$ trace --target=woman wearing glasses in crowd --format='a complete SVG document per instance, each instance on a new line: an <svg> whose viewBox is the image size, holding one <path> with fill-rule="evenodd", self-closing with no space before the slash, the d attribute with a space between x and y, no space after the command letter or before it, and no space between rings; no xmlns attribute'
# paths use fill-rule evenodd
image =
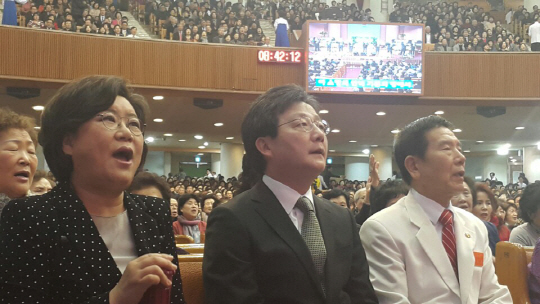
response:
<svg viewBox="0 0 540 304"><path fill-rule="evenodd" d="M143 159L143 133L147 104L141 96L132 94L122 79L108 76L92 76L67 84L50 100L43 113L39 141L50 169L58 181L58 185L47 194L11 201L3 211L0 228L0 299L5 303L89 303L134 304L139 302L147 289L153 285L172 286L171 303L184 303L180 276L178 269L168 203L158 198L134 195L125 193ZM175 272L171 281L165 274L166 270Z"/></svg>

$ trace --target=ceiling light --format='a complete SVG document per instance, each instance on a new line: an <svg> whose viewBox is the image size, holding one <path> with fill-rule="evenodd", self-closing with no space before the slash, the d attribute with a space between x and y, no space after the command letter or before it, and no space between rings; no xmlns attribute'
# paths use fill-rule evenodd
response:
<svg viewBox="0 0 540 304"><path fill-rule="evenodd" d="M327 114L330 112L327 110L321 110L320 109L319 114Z"/></svg>
<svg viewBox="0 0 540 304"><path fill-rule="evenodd" d="M508 157L511 159L513 159L513 156Z"/></svg>
<svg viewBox="0 0 540 304"><path fill-rule="evenodd" d="M505 144L504 144L501 146L507 149L511 147L511 144L507 143Z"/></svg>
<svg viewBox="0 0 540 304"><path fill-rule="evenodd" d="M479 143L483 143L485 142L481 140L479 140L475 142Z"/></svg>
<svg viewBox="0 0 540 304"><path fill-rule="evenodd" d="M204 149L207 147L203 145L202 146L198 146L199 149Z"/></svg>
<svg viewBox="0 0 540 304"><path fill-rule="evenodd" d="M38 105L34 106L31 108L36 111L42 111L44 110L44 106Z"/></svg>
<svg viewBox="0 0 540 304"><path fill-rule="evenodd" d="M199 153L196 155L202 156L205 154L203 153Z"/></svg>
<svg viewBox="0 0 540 304"><path fill-rule="evenodd" d="M174 135L170 133L166 133L162 135L165 135L163 136L170 137Z"/></svg>
<svg viewBox="0 0 540 304"><path fill-rule="evenodd" d="M377 112L376 115L378 116L382 116L386 115L386 113L381 111L379 112Z"/></svg>
<svg viewBox="0 0 540 304"><path fill-rule="evenodd" d="M516 162L517 160L516 159L512 159L511 162Z"/></svg>
<svg viewBox="0 0 540 304"><path fill-rule="evenodd" d="M153 96L153 100L163 100L164 98L164 96Z"/></svg>
<svg viewBox="0 0 540 304"><path fill-rule="evenodd" d="M462 152L467 153L472 152L469 150L465 150Z"/></svg>
<svg viewBox="0 0 540 304"><path fill-rule="evenodd" d="M159 118L156 118L152 121L159 123L163 122L163 119Z"/></svg>
<svg viewBox="0 0 540 304"><path fill-rule="evenodd" d="M370 152L370 150L369 149L366 149L362 150L362 153L365 154L369 154Z"/></svg>
<svg viewBox="0 0 540 304"><path fill-rule="evenodd" d="M372 147L378 147L378 145L374 144L372 145L370 146Z"/></svg>
<svg viewBox="0 0 540 304"><path fill-rule="evenodd" d="M233 137L226 137L227 140L231 140L235 138Z"/></svg>
<svg viewBox="0 0 540 304"><path fill-rule="evenodd" d="M154 137L150 137L152 136L146 138L146 142L150 143L154 142Z"/></svg>
<svg viewBox="0 0 540 304"><path fill-rule="evenodd" d="M330 131L333 133L338 133L341 131L338 129L334 129Z"/></svg>
<svg viewBox="0 0 540 304"><path fill-rule="evenodd" d="M203 136L201 135L195 135L194 138L199 140L203 139Z"/></svg>
<svg viewBox="0 0 540 304"><path fill-rule="evenodd" d="M518 130L522 130L526 128L524 127L517 127L514 129Z"/></svg>
<svg viewBox="0 0 540 304"><path fill-rule="evenodd" d="M400 130L396 129L395 129L391 131L391 133L396 134L400 132Z"/></svg>
<svg viewBox="0 0 540 304"><path fill-rule="evenodd" d="M463 131L460 129L454 129L452 130L454 133L458 133Z"/></svg>
<svg viewBox="0 0 540 304"><path fill-rule="evenodd" d="M443 115L445 112L441 110L439 110L433 113L436 115Z"/></svg>
<svg viewBox="0 0 540 304"><path fill-rule="evenodd" d="M204 142L203 144L204 146L208 146L208 142Z"/></svg>
<svg viewBox="0 0 540 304"><path fill-rule="evenodd" d="M34 128L35 130L39 130L42 128L38 126L35 126Z"/></svg>
<svg viewBox="0 0 540 304"><path fill-rule="evenodd" d="M509 151L507 148L503 147L497 149L497 154L500 155L508 155Z"/></svg>
<svg viewBox="0 0 540 304"><path fill-rule="evenodd" d="M335 152L335 150L329 150L329 152Z"/></svg>
<svg viewBox="0 0 540 304"><path fill-rule="evenodd" d="M220 122L216 123L214 123L214 126L219 127L223 126L224 124Z"/></svg>
<svg viewBox="0 0 540 304"><path fill-rule="evenodd" d="M180 139L177 141L181 142L185 142L187 140L183 139Z"/></svg>
<svg viewBox="0 0 540 304"><path fill-rule="evenodd" d="M349 143L355 143L358 141L354 140L350 140Z"/></svg>

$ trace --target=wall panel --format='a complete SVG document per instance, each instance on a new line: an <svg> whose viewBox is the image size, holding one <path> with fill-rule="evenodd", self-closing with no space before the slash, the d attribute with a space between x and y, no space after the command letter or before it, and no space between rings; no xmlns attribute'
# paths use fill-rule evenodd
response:
<svg viewBox="0 0 540 304"><path fill-rule="evenodd" d="M130 80L134 86L180 88L189 91L245 92L254 93L263 92L272 87L290 83L305 85L304 66L296 64L258 64L257 59L258 47L210 44L198 44L159 40L126 39L104 36L54 32L16 27L0 26L0 41L2 48L0 59L0 78L64 82L87 75L98 74L120 75ZM493 98L518 100L523 99L538 100L540 95L540 53L452 53L426 52L425 57L425 90L424 99L458 99ZM383 102L393 97L377 97L378 102ZM348 100L352 97L342 96L341 100Z"/></svg>

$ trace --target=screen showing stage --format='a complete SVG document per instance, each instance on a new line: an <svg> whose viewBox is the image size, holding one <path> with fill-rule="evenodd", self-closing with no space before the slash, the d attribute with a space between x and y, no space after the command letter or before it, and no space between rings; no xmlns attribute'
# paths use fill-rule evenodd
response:
<svg viewBox="0 0 540 304"><path fill-rule="evenodd" d="M401 94L422 95L423 60L422 41L424 29L423 25L400 24L348 23L310 21L308 25L308 39L307 77L308 91L312 93L356 93L392 95Z"/></svg>

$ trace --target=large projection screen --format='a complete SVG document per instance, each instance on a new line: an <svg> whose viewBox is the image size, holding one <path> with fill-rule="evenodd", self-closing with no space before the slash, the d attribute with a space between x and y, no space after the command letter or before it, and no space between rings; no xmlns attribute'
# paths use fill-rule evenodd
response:
<svg viewBox="0 0 540 304"><path fill-rule="evenodd" d="M308 21L306 27L308 31L307 40L306 81L308 93L368 94L373 95L406 95L421 96L423 92L423 48L424 24L374 23L337 22L329 21Z"/></svg>

